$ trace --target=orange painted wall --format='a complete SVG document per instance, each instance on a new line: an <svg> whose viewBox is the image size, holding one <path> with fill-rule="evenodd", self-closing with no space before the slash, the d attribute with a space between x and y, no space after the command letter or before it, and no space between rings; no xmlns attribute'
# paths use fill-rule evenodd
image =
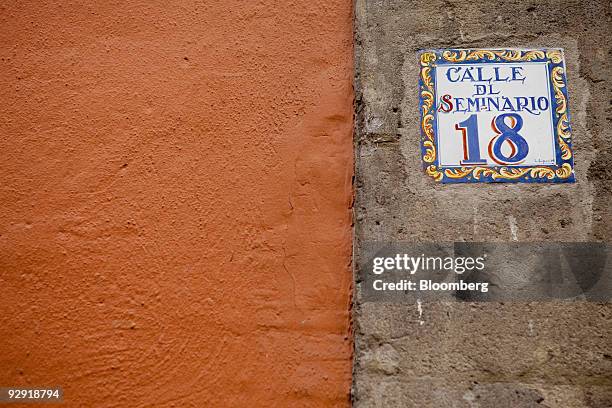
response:
<svg viewBox="0 0 612 408"><path fill-rule="evenodd" d="M345 0L276 1L166 1L42 2L10 0L0 3L0 292L0 385L63 385L67 407L197 407L348 406L351 366L351 341L349 332L352 169L352 2Z"/></svg>

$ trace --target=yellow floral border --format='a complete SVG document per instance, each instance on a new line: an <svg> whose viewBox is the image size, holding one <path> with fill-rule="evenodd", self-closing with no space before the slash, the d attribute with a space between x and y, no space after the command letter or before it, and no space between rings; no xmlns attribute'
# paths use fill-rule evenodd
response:
<svg viewBox="0 0 612 408"><path fill-rule="evenodd" d="M556 177L561 180L568 179L573 173L573 168L568 162L558 167L550 166L516 167L490 167L474 166L440 170L434 162L437 158L434 132L432 122L434 118L433 108L435 100L435 94L431 71L438 57L435 52L423 52L420 57L422 87L420 92L422 109L421 116L421 126L423 134L423 159L426 164L425 172L437 181L441 181L445 176L451 179L460 179L468 177L478 180L482 177L489 177L494 180L514 180L524 177L535 179L545 179L552 180ZM534 50L530 51L512 50L446 50L440 55L444 60L455 63L483 59L492 61L497 58L507 61L531 61L545 58L556 65L562 62L563 56L559 50ZM551 74L551 83L556 101L557 129L558 142L561 150L561 159L566 160L572 159L572 152L569 145L571 138L568 116L566 97L562 90L565 86L563 78L564 70L563 66L553 67Z"/></svg>

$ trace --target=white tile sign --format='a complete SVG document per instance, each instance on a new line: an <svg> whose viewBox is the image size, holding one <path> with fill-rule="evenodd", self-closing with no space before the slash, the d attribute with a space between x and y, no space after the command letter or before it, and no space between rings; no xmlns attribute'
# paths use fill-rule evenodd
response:
<svg viewBox="0 0 612 408"><path fill-rule="evenodd" d="M426 172L439 182L570 182L574 180L564 60L561 50L435 50L421 52L420 98L423 158Z"/></svg>

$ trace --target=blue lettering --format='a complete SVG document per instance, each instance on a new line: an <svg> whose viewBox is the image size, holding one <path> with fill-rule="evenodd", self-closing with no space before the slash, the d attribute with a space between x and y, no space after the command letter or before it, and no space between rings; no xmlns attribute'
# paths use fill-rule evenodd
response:
<svg viewBox="0 0 612 408"><path fill-rule="evenodd" d="M451 80L451 71L453 71L456 73L457 73L461 70L460 69L459 67L451 67L446 71L446 75L449 81L452 82L457 82L459 81L459 77L457 75L457 78L453 80L452 78Z"/></svg>
<svg viewBox="0 0 612 408"><path fill-rule="evenodd" d="M519 72L523 70L523 67L511 67L512 79L512 81L524 81L526 78Z"/></svg>
<svg viewBox="0 0 612 408"><path fill-rule="evenodd" d="M471 72L471 67L465 70L463 75L461 79L462 82L467 80L465 79L467 79L473 82L475 81L475 80Z"/></svg>

